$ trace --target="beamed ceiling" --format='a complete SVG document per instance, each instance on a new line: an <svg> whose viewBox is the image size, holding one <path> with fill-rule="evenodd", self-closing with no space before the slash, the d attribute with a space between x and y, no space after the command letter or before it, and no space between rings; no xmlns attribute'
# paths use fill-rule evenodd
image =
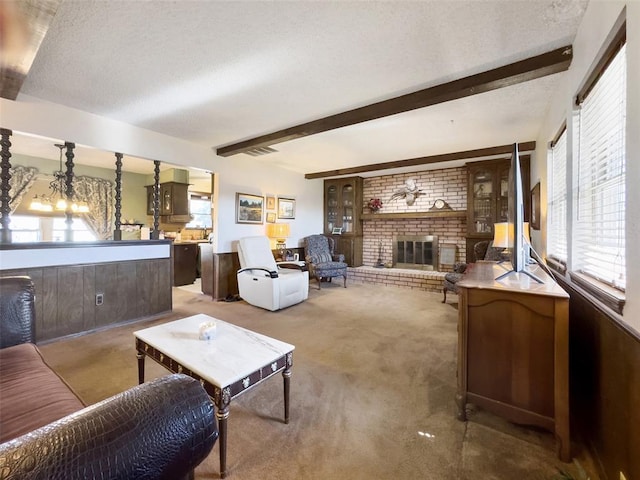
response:
<svg viewBox="0 0 640 480"><path fill-rule="evenodd" d="M46 101L60 104L209 147L223 161L231 163L242 156L253 161L292 170L311 178L355 173L366 176L449 164L469 154L472 159L516 142L527 143L536 138L553 93L571 61L571 46L586 6L587 0L475 1L295 1L291 2L203 1L199 2L53 0L2 2L3 41L2 96L9 99ZM48 141L17 133L12 140L15 152L56 159L58 151ZM76 163L98 164L103 161L104 153L80 146ZM124 168L149 172L149 165L129 159Z"/></svg>

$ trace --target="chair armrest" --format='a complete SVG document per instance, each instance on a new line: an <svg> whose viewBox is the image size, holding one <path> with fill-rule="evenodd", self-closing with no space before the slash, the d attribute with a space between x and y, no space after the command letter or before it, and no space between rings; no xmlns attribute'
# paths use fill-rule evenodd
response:
<svg viewBox="0 0 640 480"><path fill-rule="evenodd" d="M345 259L345 255L343 254L334 254L332 255L333 261L341 262L344 262Z"/></svg>
<svg viewBox="0 0 640 480"><path fill-rule="evenodd" d="M90 478L131 478L152 480L185 478L210 452L218 436L213 406L206 392L197 381L181 374L166 376L130 389L20 437L0 445L0 463L5 478L45 478L51 480L78 480Z"/></svg>
<svg viewBox="0 0 640 480"><path fill-rule="evenodd" d="M0 349L24 343L35 343L35 291L33 283L28 276L11 276L7 277L0 277Z"/></svg>
<svg viewBox="0 0 640 480"><path fill-rule="evenodd" d="M278 274L277 272L264 267L246 267L248 268L239 269L236 274L239 274L245 272L250 272L255 270L262 271L266 272L269 275L265 275L265 277L278 278Z"/></svg>
<svg viewBox="0 0 640 480"><path fill-rule="evenodd" d="M453 267L453 271L456 273L463 273L465 272L467 268L467 264L466 263L458 262L456 263L455 263Z"/></svg>

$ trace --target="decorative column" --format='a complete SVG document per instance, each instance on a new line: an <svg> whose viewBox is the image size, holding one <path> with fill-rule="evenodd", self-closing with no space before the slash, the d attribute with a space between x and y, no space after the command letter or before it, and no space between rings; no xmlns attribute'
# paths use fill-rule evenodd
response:
<svg viewBox="0 0 640 480"><path fill-rule="evenodd" d="M0 142L1 148L0 175L0 224L2 228L0 231L0 243L12 243L11 232L9 227L10 221L10 180L11 176L10 171L11 166L10 161L11 154L10 151L11 143L9 138L12 134L12 131L7 129L0 129L0 134L1 138Z"/></svg>
<svg viewBox="0 0 640 480"><path fill-rule="evenodd" d="M160 161L155 160L154 163L154 175L153 198L153 230L151 234L151 239L155 240L159 240L159 220L160 198L160 185L159 181L160 175Z"/></svg>
<svg viewBox="0 0 640 480"><path fill-rule="evenodd" d="M66 188L65 192L67 204L65 213L66 219L65 242L73 242L73 232L72 228L73 218L73 211L71 206L73 202L74 193L73 184L73 171L74 165L73 161L74 157L73 149L75 148L75 143L69 142L65 142L66 151L65 155L67 159L65 163L66 167L65 178L65 184Z"/></svg>
<svg viewBox="0 0 640 480"><path fill-rule="evenodd" d="M113 239L118 241L122 240L121 221L121 192L122 170L122 162L123 154L115 152L116 159L115 200L115 228L114 232Z"/></svg>

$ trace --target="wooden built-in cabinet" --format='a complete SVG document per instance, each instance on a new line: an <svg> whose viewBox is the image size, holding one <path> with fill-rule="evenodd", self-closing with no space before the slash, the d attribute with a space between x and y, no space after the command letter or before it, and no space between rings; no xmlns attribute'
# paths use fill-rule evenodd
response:
<svg viewBox="0 0 640 480"><path fill-rule="evenodd" d="M177 243L173 245L173 285L176 286L189 285L194 283L196 279L197 273L198 243Z"/></svg>
<svg viewBox="0 0 640 480"><path fill-rule="evenodd" d="M341 253L345 255L345 260L348 265L353 267L362 265L362 252L363 244L362 221L361 216L363 205L362 193L363 181L362 177L349 177L337 179L325 180L324 187L324 234L333 237L335 244L335 253ZM340 234L334 233L337 229L342 229Z"/></svg>
<svg viewBox="0 0 640 480"><path fill-rule="evenodd" d="M160 190L159 215L189 215L189 207L188 184L172 182L169 182L160 184ZM154 212L153 199L153 186L147 186L147 214L152 216Z"/></svg>
<svg viewBox="0 0 640 480"><path fill-rule="evenodd" d="M485 240L492 240L494 231L493 227L494 223L508 222L508 185L511 160L506 159L467 163L468 175L467 204L467 229L466 242L467 262L471 263L475 261L473 254L473 247L477 242ZM530 156L520 155L523 187L522 185L526 222L530 217Z"/></svg>

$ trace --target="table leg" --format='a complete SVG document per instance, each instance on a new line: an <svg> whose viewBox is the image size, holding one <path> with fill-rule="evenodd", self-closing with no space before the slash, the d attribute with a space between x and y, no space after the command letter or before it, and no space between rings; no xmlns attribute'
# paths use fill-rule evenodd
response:
<svg viewBox="0 0 640 480"><path fill-rule="evenodd" d="M145 358L145 354L141 353L137 353L136 358L137 356L138 366L138 376L139 384L145 383L144 382Z"/></svg>
<svg viewBox="0 0 640 480"><path fill-rule="evenodd" d="M284 383L284 414L285 424L289 424L289 402L290 384L290 380L292 372L290 366L282 372Z"/></svg>
<svg viewBox="0 0 640 480"><path fill-rule="evenodd" d="M457 393L455 396L455 401L457 408L457 419L461 421L467 421L466 408L467 398L466 393Z"/></svg>
<svg viewBox="0 0 640 480"><path fill-rule="evenodd" d="M217 408L216 411L216 415L218 422L219 438L220 464L220 472L221 478L225 478L227 473L226 470L227 429L227 422L229 414L229 407L227 404L223 409Z"/></svg>

